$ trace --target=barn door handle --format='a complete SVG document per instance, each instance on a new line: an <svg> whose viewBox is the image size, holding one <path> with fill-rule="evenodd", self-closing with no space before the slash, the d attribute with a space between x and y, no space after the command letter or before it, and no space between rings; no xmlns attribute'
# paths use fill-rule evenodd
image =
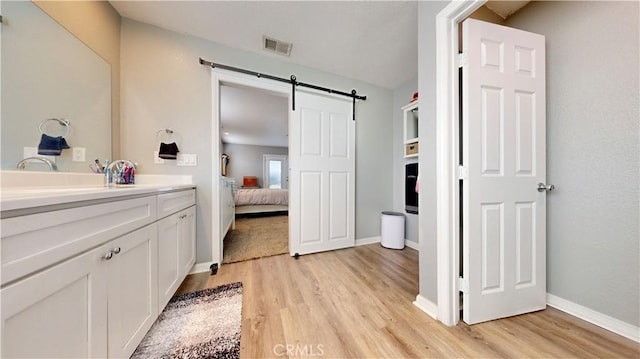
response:
<svg viewBox="0 0 640 359"><path fill-rule="evenodd" d="M549 192L554 190L555 188L554 184L546 185L543 183L538 183L537 188L538 192L543 192L547 191Z"/></svg>

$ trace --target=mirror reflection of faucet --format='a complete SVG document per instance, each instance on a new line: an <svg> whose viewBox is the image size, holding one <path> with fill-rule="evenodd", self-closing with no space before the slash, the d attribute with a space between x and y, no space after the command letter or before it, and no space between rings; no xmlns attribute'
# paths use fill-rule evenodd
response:
<svg viewBox="0 0 640 359"><path fill-rule="evenodd" d="M117 160L108 164L105 169L105 187L113 187L114 185L127 184L134 184L135 180L135 174L136 164L131 161L127 160Z"/></svg>
<svg viewBox="0 0 640 359"><path fill-rule="evenodd" d="M56 164L52 161L47 158L43 157L28 157L18 162L18 163L16 167L17 169L24 170L25 168L27 163L32 162L41 162L47 165L48 166L50 171L57 171L58 169Z"/></svg>

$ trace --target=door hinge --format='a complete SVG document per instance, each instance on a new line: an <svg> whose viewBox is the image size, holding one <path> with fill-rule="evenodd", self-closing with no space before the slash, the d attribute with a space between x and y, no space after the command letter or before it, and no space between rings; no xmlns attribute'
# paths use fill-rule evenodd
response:
<svg viewBox="0 0 640 359"><path fill-rule="evenodd" d="M468 280L462 277L459 277L458 280L458 287L460 292L467 293L469 288L469 285Z"/></svg>
<svg viewBox="0 0 640 359"><path fill-rule="evenodd" d="M468 63L468 57L466 53L459 53L458 56L458 68L466 66Z"/></svg>
<svg viewBox="0 0 640 359"><path fill-rule="evenodd" d="M468 179L468 170L465 166L461 165L459 165L458 168L458 178L459 180L463 180Z"/></svg>

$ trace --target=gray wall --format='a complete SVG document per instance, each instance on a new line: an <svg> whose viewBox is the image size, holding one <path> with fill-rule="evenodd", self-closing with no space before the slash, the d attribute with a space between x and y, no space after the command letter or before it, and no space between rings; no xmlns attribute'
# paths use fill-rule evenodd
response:
<svg viewBox="0 0 640 359"><path fill-rule="evenodd" d="M415 242L419 242L418 223L418 215L405 212L405 184L404 180L405 168L405 164L418 162L417 158L404 159L404 147L403 138L404 126L403 113L401 108L409 103L418 88L418 82L417 78L400 86L394 90L393 97L393 161L393 210L405 214L406 221L405 230L405 239Z"/></svg>
<svg viewBox="0 0 640 359"><path fill-rule="evenodd" d="M547 72L547 181L556 185L556 191L548 195L547 214L547 273L549 293L634 325L640 325L640 292L639 133L639 2L533 2L508 20L505 25L546 35Z"/></svg>
<svg viewBox="0 0 640 359"><path fill-rule="evenodd" d="M128 19L122 19L121 58L121 146L122 156L138 161L142 173L191 174L197 187L197 262L202 263L210 260L212 239L211 218L211 165L219 166L219 159L211 159L211 132L212 110L210 69L198 64L199 56L212 61L283 77L295 74L300 81L346 90L355 89L367 96L367 100L358 103L356 110L357 123L356 146L356 239L379 236L380 212L392 207L392 141L389 135L393 130L393 96L391 90L275 59L276 55L259 55L234 49L215 43L190 36L168 31ZM167 127L174 129L183 139L180 149L182 153L195 153L198 157L198 167L176 167L175 163L167 161L166 165L154 165L152 155L157 145L156 130Z"/></svg>
<svg viewBox="0 0 640 359"><path fill-rule="evenodd" d="M288 148L263 146L228 144L224 144L222 152L228 154L230 159L227 167L228 171L227 176L233 178L238 186L242 185L243 176L254 176L258 177L258 185L263 188L263 155L267 154L278 155L288 155Z"/></svg>
<svg viewBox="0 0 640 359"><path fill-rule="evenodd" d="M436 175L436 56L435 17L449 2L420 2L418 6L418 45L419 67L418 85L420 97L419 139L420 143L419 169L420 177L420 211L419 215L420 227L419 231L420 245L419 263L420 277L420 295L433 303L437 303L437 262L436 251L437 247L436 226L437 206Z"/></svg>

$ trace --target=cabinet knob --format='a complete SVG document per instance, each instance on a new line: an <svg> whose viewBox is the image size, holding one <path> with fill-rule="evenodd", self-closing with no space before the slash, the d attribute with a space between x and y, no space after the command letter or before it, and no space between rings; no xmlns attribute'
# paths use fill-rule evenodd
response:
<svg viewBox="0 0 640 359"><path fill-rule="evenodd" d="M113 255L113 251L110 251L106 253L103 257L104 260L108 260L112 259Z"/></svg>
<svg viewBox="0 0 640 359"><path fill-rule="evenodd" d="M114 248L112 251L114 254L119 254L121 252L121 248L119 247Z"/></svg>
<svg viewBox="0 0 640 359"><path fill-rule="evenodd" d="M182 219L185 219L187 216L185 213L184 215L182 215L178 218Z"/></svg>

